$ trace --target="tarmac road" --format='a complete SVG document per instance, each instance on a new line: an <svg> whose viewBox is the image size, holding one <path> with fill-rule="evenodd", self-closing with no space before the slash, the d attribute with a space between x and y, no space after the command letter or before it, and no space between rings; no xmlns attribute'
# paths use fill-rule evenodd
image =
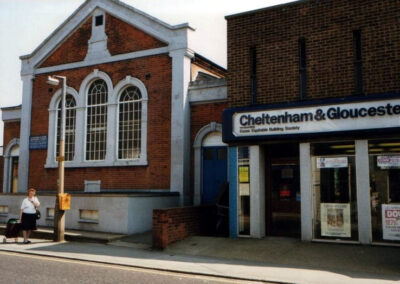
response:
<svg viewBox="0 0 400 284"><path fill-rule="evenodd" d="M133 268L115 265L108 265L90 262L61 259L55 258L4 252L0 252L0 283L39 283L43 284L52 283L150 283L154 284L163 283L188 283L192 284L203 283L265 283L263 282L253 282L193 275L175 273L146 269Z"/></svg>

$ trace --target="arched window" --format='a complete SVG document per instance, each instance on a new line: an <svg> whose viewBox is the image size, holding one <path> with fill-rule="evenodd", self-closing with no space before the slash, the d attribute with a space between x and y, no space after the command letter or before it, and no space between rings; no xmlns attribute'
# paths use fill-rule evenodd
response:
<svg viewBox="0 0 400 284"><path fill-rule="evenodd" d="M76 117L76 104L75 100L73 96L68 94L66 97L65 108L66 106L65 130L65 161L71 161L74 159L75 151L75 139ZM60 100L58 104L57 111L57 134L56 153L56 157L59 156L59 146L60 138L61 130L60 132L61 126L61 108L62 100Z"/></svg>
<svg viewBox="0 0 400 284"><path fill-rule="evenodd" d="M93 82L89 88L87 99L87 116L86 149L86 160L104 160L106 155L107 121L107 110L108 92L106 82L100 79Z"/></svg>
<svg viewBox="0 0 400 284"><path fill-rule="evenodd" d="M141 127L142 97L141 93L138 87L134 86L130 86L122 91L119 101L119 116L118 139L118 159L139 159L141 154L141 137L142 131Z"/></svg>

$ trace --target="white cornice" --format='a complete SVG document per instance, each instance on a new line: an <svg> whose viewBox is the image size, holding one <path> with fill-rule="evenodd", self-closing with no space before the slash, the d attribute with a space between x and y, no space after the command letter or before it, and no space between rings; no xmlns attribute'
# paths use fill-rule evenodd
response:
<svg viewBox="0 0 400 284"><path fill-rule="evenodd" d="M90 61L84 61L54 66L41 68L35 70L35 74L41 74L59 71L64 70L73 69L91 66L107 63L126 60L155 55L163 54L168 53L168 47L163 47L159 48L135 52L108 57L97 59Z"/></svg>

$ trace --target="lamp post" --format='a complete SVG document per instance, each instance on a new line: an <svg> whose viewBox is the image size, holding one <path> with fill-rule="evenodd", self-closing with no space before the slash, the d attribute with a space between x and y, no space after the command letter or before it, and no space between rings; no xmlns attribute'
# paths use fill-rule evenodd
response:
<svg viewBox="0 0 400 284"><path fill-rule="evenodd" d="M59 178L58 183L57 194L55 204L54 229L54 241L59 242L64 241L65 225L65 214L64 210L60 210L59 201L60 195L64 193L64 173L65 151L65 132L66 110L65 104L66 102L66 76L61 76L55 75L53 76L48 76L47 83L54 86L58 86L61 79L62 83L62 90L61 113L61 120L59 148L59 156L57 157L59 173Z"/></svg>

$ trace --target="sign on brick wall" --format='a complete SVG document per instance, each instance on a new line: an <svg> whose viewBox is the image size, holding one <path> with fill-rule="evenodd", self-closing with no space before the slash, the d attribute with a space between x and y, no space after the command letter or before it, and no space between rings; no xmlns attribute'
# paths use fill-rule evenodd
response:
<svg viewBox="0 0 400 284"><path fill-rule="evenodd" d="M29 148L30 150L47 149L48 141L48 136L46 135L40 135L38 136L30 136L29 144Z"/></svg>
<svg viewBox="0 0 400 284"><path fill-rule="evenodd" d="M292 106L285 108L264 107L260 106L237 109L231 109L224 112L224 122L223 126L224 134L224 141L233 141L242 138L248 138L257 137L264 139L273 136L300 135L307 135L319 133L331 133L347 131L359 131L377 129L392 129L400 127L400 98L377 99L369 101L364 101L340 100L336 103L316 105L304 105Z"/></svg>

